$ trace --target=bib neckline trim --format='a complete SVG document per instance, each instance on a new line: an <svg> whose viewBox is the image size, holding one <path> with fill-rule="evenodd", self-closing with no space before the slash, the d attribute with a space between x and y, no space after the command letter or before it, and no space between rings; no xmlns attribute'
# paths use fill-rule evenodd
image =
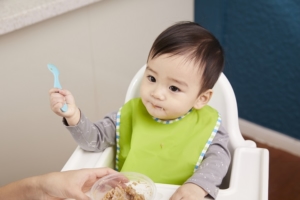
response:
<svg viewBox="0 0 300 200"><path fill-rule="evenodd" d="M175 119L169 120L162 120L158 118L156 118L152 116L153 120L154 120L159 123L165 124L169 124L179 121L185 117L189 114L191 113L192 109L190 109L187 113L182 116L179 117Z"/></svg>

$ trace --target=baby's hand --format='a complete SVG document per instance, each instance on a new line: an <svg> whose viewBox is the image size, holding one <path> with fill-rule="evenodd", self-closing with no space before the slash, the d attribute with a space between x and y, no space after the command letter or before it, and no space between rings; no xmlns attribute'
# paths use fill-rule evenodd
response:
<svg viewBox="0 0 300 200"><path fill-rule="evenodd" d="M171 200L178 200L182 199L193 200L203 200L204 198L207 194L207 192L205 191L200 187L194 184L190 183L186 183L178 188L175 192L170 199Z"/></svg>
<svg viewBox="0 0 300 200"><path fill-rule="evenodd" d="M59 116L64 117L65 117L68 123L68 124L72 126L77 124L80 118L80 112L75 103L74 97L73 96L68 90L64 90L55 88L51 88L49 92L50 100L50 104L51 110ZM66 102L67 106L68 104L68 109L65 113L60 110Z"/></svg>

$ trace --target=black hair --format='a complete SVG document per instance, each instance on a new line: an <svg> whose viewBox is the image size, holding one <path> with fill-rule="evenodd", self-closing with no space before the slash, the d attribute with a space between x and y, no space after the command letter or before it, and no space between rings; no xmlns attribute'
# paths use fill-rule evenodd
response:
<svg viewBox="0 0 300 200"><path fill-rule="evenodd" d="M148 60L153 59L164 54L170 54L170 56L181 55L187 56L186 59L194 62L198 66L202 73L201 83L201 91L199 91L199 95L200 94L208 89L212 88L218 79L224 67L224 52L222 47L217 39L207 30L198 24L194 22L185 22L176 23L165 30L157 37L152 46L148 56Z"/></svg>

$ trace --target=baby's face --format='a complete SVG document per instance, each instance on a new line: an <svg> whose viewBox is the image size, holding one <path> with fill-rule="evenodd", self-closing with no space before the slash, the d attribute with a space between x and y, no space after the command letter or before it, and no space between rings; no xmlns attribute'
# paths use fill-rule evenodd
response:
<svg viewBox="0 0 300 200"><path fill-rule="evenodd" d="M185 114L199 101L200 81L201 76L198 70L191 61L187 63L184 56L170 56L167 54L149 60L142 81L140 92L142 101L151 116L164 120L168 120L177 118Z"/></svg>

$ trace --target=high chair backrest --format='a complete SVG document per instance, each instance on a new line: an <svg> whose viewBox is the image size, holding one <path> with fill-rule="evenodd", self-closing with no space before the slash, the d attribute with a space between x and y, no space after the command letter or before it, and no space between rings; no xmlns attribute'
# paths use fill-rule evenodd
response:
<svg viewBox="0 0 300 200"><path fill-rule="evenodd" d="M216 109L220 114L222 121L223 125L227 131L230 137L229 148L232 154L237 147L256 147L255 143L251 141L245 141L242 136L239 128L238 117L237 105L235 95L233 91L232 87L225 75L222 73L219 78L213 89L213 94L212 98L209 103L209 105ZM127 91L126 95L125 102L135 97L139 97L139 89L141 82L146 66L145 64L135 75L130 84Z"/></svg>

